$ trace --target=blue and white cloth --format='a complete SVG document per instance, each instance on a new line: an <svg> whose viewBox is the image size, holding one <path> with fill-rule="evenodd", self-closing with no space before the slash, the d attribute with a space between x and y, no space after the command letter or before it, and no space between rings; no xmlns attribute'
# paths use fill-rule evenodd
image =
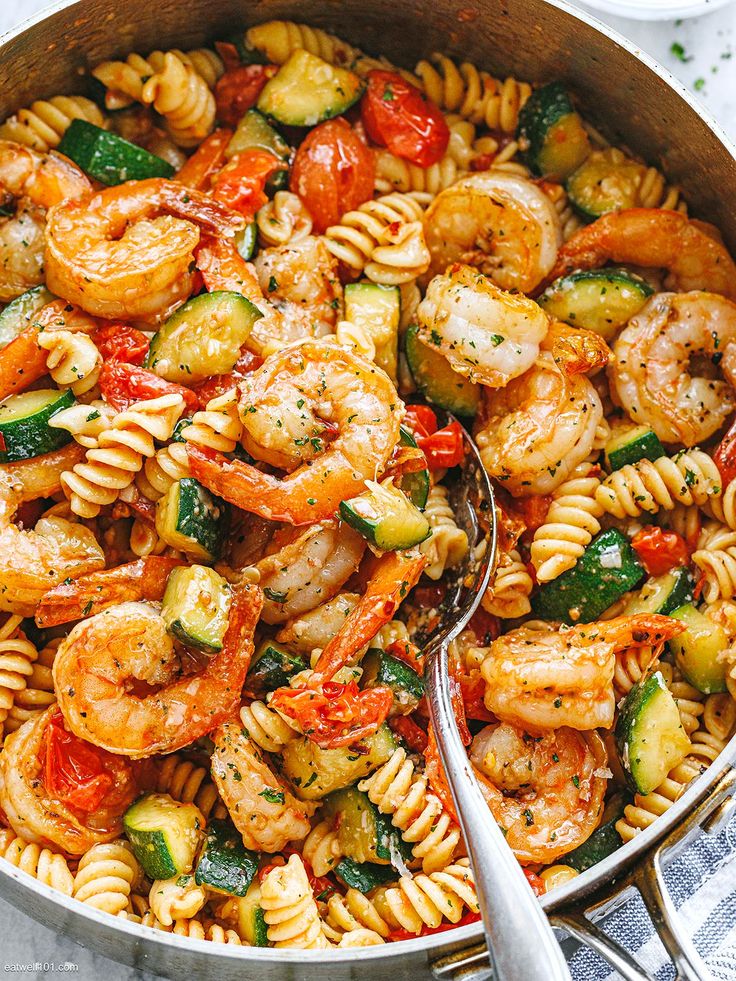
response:
<svg viewBox="0 0 736 981"><path fill-rule="evenodd" d="M715 836L702 835L667 869L665 876L673 901L714 981L736 981L736 816L723 830ZM669 981L675 977L675 972L664 948L654 930L643 903L638 895L599 924L614 939L633 954L643 968L659 981ZM586 947L580 947L571 957L570 966L573 981L616 981L621 976L612 971L601 958Z"/></svg>

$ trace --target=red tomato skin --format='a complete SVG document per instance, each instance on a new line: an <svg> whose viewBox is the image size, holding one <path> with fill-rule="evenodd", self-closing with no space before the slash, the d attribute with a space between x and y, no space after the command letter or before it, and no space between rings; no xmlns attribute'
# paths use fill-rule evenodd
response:
<svg viewBox="0 0 736 981"><path fill-rule="evenodd" d="M454 421L447 426L425 437L420 437L417 441L419 447L425 454L429 469L439 469L450 468L458 465L464 460L464 445L461 425Z"/></svg>
<svg viewBox="0 0 736 981"><path fill-rule="evenodd" d="M422 437L431 435L437 431L438 427L436 415L432 409L428 406L417 404L417 405L407 405L403 422L406 427L409 428L417 439Z"/></svg>
<svg viewBox="0 0 736 981"><path fill-rule="evenodd" d="M362 120L367 134L372 141L380 146L385 146L392 153L426 169L440 161L447 151L450 133L442 111L416 88L396 73L379 70L369 72L367 89L361 103Z"/></svg>
<svg viewBox="0 0 736 981"><path fill-rule="evenodd" d="M94 333L94 341L100 352L104 363L109 364L127 363L141 367L149 349L149 340L143 332L125 323L111 323L97 329Z"/></svg>
<svg viewBox="0 0 736 981"><path fill-rule="evenodd" d="M723 482L723 491L726 487L736 476L736 418L734 420L713 454L713 459L721 475Z"/></svg>
<svg viewBox="0 0 736 981"><path fill-rule="evenodd" d="M278 71L278 67L273 65L255 65L243 65L230 69L223 74L215 85L215 99L217 110L217 118L226 126L235 127L247 110L254 106L267 82Z"/></svg>
<svg viewBox="0 0 736 981"><path fill-rule="evenodd" d="M290 175L290 189L301 198L312 217L315 231L321 234L330 226L338 223L343 214L358 207L373 197L375 174L375 156L344 119L336 118L322 123L310 131L297 151Z"/></svg>
<svg viewBox="0 0 736 981"><path fill-rule="evenodd" d="M272 173L284 167L283 162L273 154L267 151L255 149L235 154L229 162L224 166L213 180L212 189L212 196L230 208L251 219L268 200L265 190L266 182Z"/></svg>
<svg viewBox="0 0 736 981"><path fill-rule="evenodd" d="M131 364L105 364L102 369L99 381L101 392L106 401L120 412L140 400L156 398L166 394L177 393L185 399L187 411L195 411L199 405L196 394L188 388L167 381L147 369Z"/></svg>
<svg viewBox="0 0 736 981"><path fill-rule="evenodd" d="M639 558L649 575L658 576L670 571L674 568L686 565L690 562L690 550L687 543L683 537L672 531L665 530L657 526L646 526L633 537L631 543Z"/></svg>

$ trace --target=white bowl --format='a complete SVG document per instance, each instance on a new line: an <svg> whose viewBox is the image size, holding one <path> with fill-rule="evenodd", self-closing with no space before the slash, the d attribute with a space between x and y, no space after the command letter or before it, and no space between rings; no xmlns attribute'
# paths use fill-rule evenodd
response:
<svg viewBox="0 0 736 981"><path fill-rule="evenodd" d="M581 4L590 8L638 20L653 20L689 17L708 13L726 5L734 0L578 0Z"/></svg>

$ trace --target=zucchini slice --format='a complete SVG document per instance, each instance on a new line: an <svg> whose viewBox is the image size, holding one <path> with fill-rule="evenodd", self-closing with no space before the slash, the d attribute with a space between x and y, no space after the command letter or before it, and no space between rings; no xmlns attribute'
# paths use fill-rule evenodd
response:
<svg viewBox="0 0 736 981"><path fill-rule="evenodd" d="M265 640L256 651L247 674L246 687L255 694L260 695L280 687L287 686L292 676L307 668L307 663L298 655L289 651L287 647L272 640Z"/></svg>
<svg viewBox="0 0 736 981"><path fill-rule="evenodd" d="M208 890L228 895L242 897L246 895L258 869L258 858L257 854L245 848L240 834L229 820L211 820L208 826L205 843L197 862L195 874L195 884L206 886Z"/></svg>
<svg viewBox="0 0 736 981"><path fill-rule="evenodd" d="M371 863L381 865L391 865L392 853L398 849L403 859L411 858L411 846L404 842L397 828L392 825L389 817L382 814L365 793L353 786L333 792L323 801L322 810L323 817L337 827L338 840L343 854L357 863Z"/></svg>
<svg viewBox="0 0 736 981"><path fill-rule="evenodd" d="M174 482L164 496L157 501L155 522L158 535L170 546L184 552L194 559L205 562L212 562L219 557L226 530L227 504L214 496L194 478L184 478Z"/></svg>
<svg viewBox="0 0 736 981"><path fill-rule="evenodd" d="M400 292L397 286L386 286L369 282L361 282L346 285L344 289L345 319L365 331L375 344L376 352L375 361L389 376L396 384L397 378L398 354L398 338L400 318Z"/></svg>
<svg viewBox="0 0 736 981"><path fill-rule="evenodd" d="M669 646L686 680L704 694L712 694L726 691L726 664L718 658L728 646L728 639L725 630L697 609L691 603L687 602L670 612L672 617L686 624L687 628L684 632L669 641Z"/></svg>
<svg viewBox="0 0 736 981"><path fill-rule="evenodd" d="M645 572L627 538L618 529L612 528L603 532L591 541L574 567L552 581L541 585L532 599L532 607L536 615L545 619L562 621L567 623L592 622L621 596L636 587L644 576Z"/></svg>
<svg viewBox="0 0 736 981"><path fill-rule="evenodd" d="M296 795L303 800L317 800L336 790L341 789L357 782L389 759L398 746L389 727L384 724L374 733L354 745L323 750L305 737L291 740L286 744L282 752L282 771L294 786Z"/></svg>
<svg viewBox="0 0 736 981"><path fill-rule="evenodd" d="M290 126L310 127L343 113L360 98L364 87L361 79L351 71L332 65L302 48L293 52L274 77L269 80L261 92L257 105L261 113L279 123Z"/></svg>
<svg viewBox="0 0 736 981"><path fill-rule="evenodd" d="M640 589L639 593L628 602L625 609L625 615L629 616L640 613L651 613L663 615L668 615L693 599L694 579L688 567L678 567L662 575L649 578Z"/></svg>
<svg viewBox="0 0 736 981"><path fill-rule="evenodd" d="M417 388L424 398L428 401L457 415L468 417L474 416L479 409L481 386L467 379L455 371L444 357L422 342L419 337L419 327L413 323L407 330L405 341L405 352L408 365Z"/></svg>
<svg viewBox="0 0 736 981"><path fill-rule="evenodd" d="M657 671L634 686L626 697L621 708L615 731L616 743L623 767L633 790L644 795L651 793L661 784L671 769L682 761L690 750L690 740L683 728L677 703L667 687L661 672Z"/></svg>
<svg viewBox="0 0 736 981"><path fill-rule="evenodd" d="M620 469L626 465L636 463L643 459L654 461L665 455L664 447L655 433L646 425L626 429L610 438L605 447L605 461L607 468L610 472Z"/></svg>
<svg viewBox="0 0 736 981"><path fill-rule="evenodd" d="M609 341L635 315L639 312L654 291L651 286L640 277L623 269L612 268L578 271L554 281L539 297L538 302L549 315L570 325L594 331Z"/></svg>
<svg viewBox="0 0 736 981"><path fill-rule="evenodd" d="M623 157L620 151L614 148L592 151L577 170L568 177L566 187L571 203L582 217L593 220L609 212L640 206L640 186L646 174L646 167L627 157Z"/></svg>
<svg viewBox="0 0 736 981"><path fill-rule="evenodd" d="M522 155L525 161L537 175L561 181L578 169L591 152L591 146L580 116L574 109L570 97L561 82L552 82L534 91L519 113L517 136L524 147Z"/></svg>
<svg viewBox="0 0 736 981"><path fill-rule="evenodd" d="M260 149L271 153L284 161L288 161L291 153L291 147L269 122L263 114L256 109L249 109L241 119L225 151L225 156L228 160L238 153L254 149Z"/></svg>
<svg viewBox="0 0 736 981"><path fill-rule="evenodd" d="M364 894L377 887L396 880L397 874L393 867L374 863L358 863L348 857L343 857L335 867L334 871L337 877L347 886L355 889Z"/></svg>
<svg viewBox="0 0 736 981"><path fill-rule="evenodd" d="M44 285L39 285L28 290L10 302L0 313L0 349L6 346L30 324L41 309L56 298Z"/></svg>
<svg viewBox="0 0 736 981"><path fill-rule="evenodd" d="M167 879L190 872L202 840L205 820L199 809L192 803L180 803L167 794L151 793L139 798L126 812L123 818L123 827L135 854L147 877L152 880Z"/></svg>
<svg viewBox="0 0 736 981"><path fill-rule="evenodd" d="M405 549L418 544L431 536L431 529L427 517L388 479L383 485L373 481L366 481L368 492L340 503L339 511L342 519L361 534L372 544L382 551Z"/></svg>
<svg viewBox="0 0 736 981"><path fill-rule="evenodd" d="M364 687L382 685L390 687L395 695L391 715L407 714L415 709L425 691L424 680L407 663L378 648L370 648L361 662L363 669L362 683Z"/></svg>
<svg viewBox="0 0 736 981"><path fill-rule="evenodd" d="M626 795L621 792L611 797L605 807L600 824L585 842L572 851L566 854L564 858L565 863L580 872L587 870L620 848L623 842L615 827L616 823L623 815L627 802Z"/></svg>
<svg viewBox="0 0 736 981"><path fill-rule="evenodd" d="M194 565L187 567L177 567L170 573L162 603L162 614L167 631L187 645L206 652L216 652L222 649L223 639L228 626L228 618L231 600L231 592L229 584L213 570L205 566Z"/></svg>
<svg viewBox="0 0 736 981"><path fill-rule="evenodd" d="M71 389L59 390L44 389L10 395L0 406L0 463L12 463L49 453L67 444L71 439L71 434L65 430L48 425L54 414L74 404L76 400Z"/></svg>
<svg viewBox="0 0 736 981"><path fill-rule="evenodd" d="M64 134L57 150L71 159L85 172L103 184L110 186L117 185L130 180L142 180L156 177L171 178L176 171L170 163L113 133L80 119L74 119Z"/></svg>
<svg viewBox="0 0 736 981"><path fill-rule="evenodd" d="M237 233L234 239L237 249L240 255L244 260L248 261L253 258L256 251L257 243L257 223L254 221L250 221L241 232Z"/></svg>
<svg viewBox="0 0 736 981"><path fill-rule="evenodd" d="M252 882L245 896L240 898L236 901L237 905L238 933L243 938L252 946L265 947L269 945L267 926L261 904L261 894L260 885L256 877Z"/></svg>
<svg viewBox="0 0 736 981"><path fill-rule="evenodd" d="M151 341L145 364L157 374L169 381L190 386L215 374L230 372L240 355L241 348L249 336L255 322L263 315L251 302L239 293L227 291L216 291L195 296L177 309L165 322Z"/></svg>
<svg viewBox="0 0 736 981"><path fill-rule="evenodd" d="M428 499L431 482L429 471L426 467L422 470L404 474L401 479L401 490L419 510L424 510ZM400 429L399 444L416 448L418 444L412 432L402 425Z"/></svg>

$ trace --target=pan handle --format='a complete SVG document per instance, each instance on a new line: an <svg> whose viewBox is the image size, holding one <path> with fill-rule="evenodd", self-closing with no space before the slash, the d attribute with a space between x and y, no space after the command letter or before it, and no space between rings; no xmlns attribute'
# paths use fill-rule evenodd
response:
<svg viewBox="0 0 736 981"><path fill-rule="evenodd" d="M626 981L654 981L632 955L611 938L595 922L620 904L632 889L639 891L656 930L676 969L678 981L708 981L710 975L695 948L675 908L664 879L664 871L698 833L717 834L736 811L736 769L729 767L724 771L706 796L674 831L641 857L633 870L604 887L584 902L567 906L549 915L552 925L585 944L602 956ZM443 956L431 964L432 973L438 981L479 981L492 978L487 949L483 943Z"/></svg>

